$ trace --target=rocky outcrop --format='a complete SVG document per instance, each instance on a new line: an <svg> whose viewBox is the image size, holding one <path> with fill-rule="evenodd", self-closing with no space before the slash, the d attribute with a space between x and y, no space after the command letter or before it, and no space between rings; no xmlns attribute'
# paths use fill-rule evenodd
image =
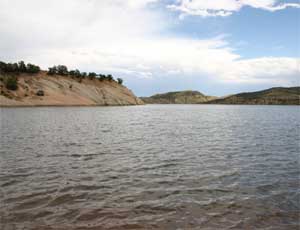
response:
<svg viewBox="0 0 300 230"><path fill-rule="evenodd" d="M207 96L197 91L179 91L177 92L170 92L162 94L157 94L150 97L141 97L142 100L147 104L195 104L204 103L217 98L216 97L208 96Z"/></svg>
<svg viewBox="0 0 300 230"><path fill-rule="evenodd" d="M0 106L91 106L114 105L139 105L143 104L143 101L136 97L130 90L114 81L110 81L106 80L102 81L98 79L86 79L80 80L72 78L68 76L49 76L44 72L40 72L40 73L33 75L24 74L18 75L18 89L14 91L6 89L2 81L0 84L1 89L0 102Z"/></svg>
<svg viewBox="0 0 300 230"><path fill-rule="evenodd" d="M274 105L300 105L300 87L294 87L286 88L282 87L279 87L275 88L271 88L266 90L254 92L242 93L232 95L207 102L207 103L212 104L251 104Z"/></svg>

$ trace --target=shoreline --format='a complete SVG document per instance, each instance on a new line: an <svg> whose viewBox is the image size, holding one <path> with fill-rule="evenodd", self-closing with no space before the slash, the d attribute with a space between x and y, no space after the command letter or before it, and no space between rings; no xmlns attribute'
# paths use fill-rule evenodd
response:
<svg viewBox="0 0 300 230"><path fill-rule="evenodd" d="M0 108L27 108L44 107L118 107L137 106L141 106L144 104L138 104L118 105L85 105L80 104L76 105L0 105Z"/></svg>
<svg viewBox="0 0 300 230"><path fill-rule="evenodd" d="M300 106L300 104L216 104L218 103L214 104L206 103L208 104L140 104L132 105L134 104L124 105L84 105L80 104L74 105L0 105L0 108L29 108L48 107L129 107L155 105L194 105L192 106L201 105L223 105L227 106L228 105L239 106L243 105L241 106Z"/></svg>

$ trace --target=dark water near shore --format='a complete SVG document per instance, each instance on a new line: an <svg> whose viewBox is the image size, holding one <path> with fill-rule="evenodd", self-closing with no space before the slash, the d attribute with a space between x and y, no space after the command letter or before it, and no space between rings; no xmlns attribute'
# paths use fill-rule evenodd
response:
<svg viewBox="0 0 300 230"><path fill-rule="evenodd" d="M1 108L0 113L1 118L0 187L0 229L194 229L299 229L300 193L299 177L300 173L300 106L249 106L203 105L152 105L132 107L84 107L62 108Z"/></svg>

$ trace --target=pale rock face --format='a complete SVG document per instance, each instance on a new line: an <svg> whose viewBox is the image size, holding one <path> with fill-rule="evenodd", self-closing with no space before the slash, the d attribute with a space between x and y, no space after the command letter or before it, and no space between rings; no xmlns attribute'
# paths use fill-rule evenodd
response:
<svg viewBox="0 0 300 230"><path fill-rule="evenodd" d="M76 79L72 79L71 77L53 76L48 76L44 71L34 76L26 75L20 75L18 78L18 91L9 91L2 86L2 91L0 97L0 106L98 106L115 105L113 106L122 105L140 105L144 102L137 97L128 89L126 87L114 82L85 79L80 82ZM43 96L38 96L36 92L41 91L45 92Z"/></svg>

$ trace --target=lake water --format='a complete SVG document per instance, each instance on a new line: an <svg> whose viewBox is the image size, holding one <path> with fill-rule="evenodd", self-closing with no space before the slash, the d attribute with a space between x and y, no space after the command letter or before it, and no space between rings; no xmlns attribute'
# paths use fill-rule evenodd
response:
<svg viewBox="0 0 300 230"><path fill-rule="evenodd" d="M241 106L219 105L148 105L131 107L1 108L0 113L1 121L0 184L0 229L178 229L299 229L300 193L300 106Z"/></svg>

